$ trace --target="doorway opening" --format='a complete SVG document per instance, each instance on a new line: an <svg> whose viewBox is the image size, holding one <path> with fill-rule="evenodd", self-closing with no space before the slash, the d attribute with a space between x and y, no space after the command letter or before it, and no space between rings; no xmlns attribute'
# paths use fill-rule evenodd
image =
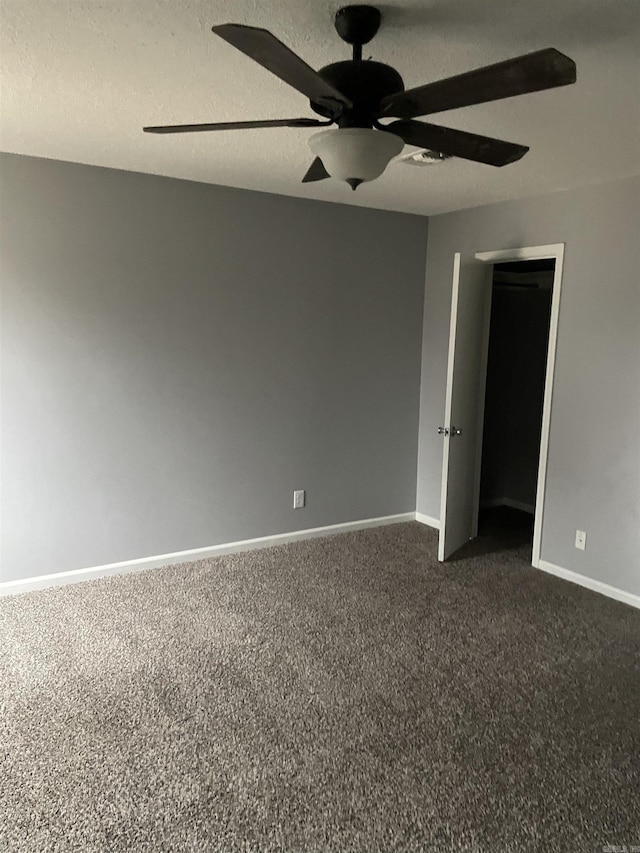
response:
<svg viewBox="0 0 640 853"><path fill-rule="evenodd" d="M547 362L556 258L510 261L494 264L491 288L486 377L484 395L477 530L479 536L491 550L519 548L529 564L532 558Z"/></svg>
<svg viewBox="0 0 640 853"><path fill-rule="evenodd" d="M515 262L552 260L554 264L542 412L542 422L540 431L531 564L539 568L541 554L555 358L560 308L560 298L564 252L564 243L474 253L473 257L458 252L454 253L444 421L436 430L443 438L443 451L438 550L438 560L447 560L472 539L478 536L484 413L494 266ZM522 279L515 284L525 285L527 280ZM515 273L507 268L498 272Z"/></svg>

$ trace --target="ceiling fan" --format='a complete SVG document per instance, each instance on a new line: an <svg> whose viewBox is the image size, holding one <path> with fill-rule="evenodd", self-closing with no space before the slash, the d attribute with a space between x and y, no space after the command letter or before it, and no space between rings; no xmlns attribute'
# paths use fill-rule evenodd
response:
<svg viewBox="0 0 640 853"><path fill-rule="evenodd" d="M362 49L377 33L381 20L380 10L369 5L352 5L340 9L335 15L335 27L340 37L353 48L352 59L330 64L316 71L267 30L233 23L213 26L212 31L310 99L311 109L326 120L300 118L144 127L143 131L157 134L279 127L312 127L336 124L339 128L315 133L309 139L310 149L317 155L302 180L306 182L322 180L331 176L344 180L355 190L360 183L377 178L406 144L451 156L495 166L503 166L518 160L530 149L525 146L414 120L418 117L570 84L576 82L576 67L574 61L553 48L548 48L407 90L399 73L387 64L362 59ZM388 118L397 120L382 124Z"/></svg>

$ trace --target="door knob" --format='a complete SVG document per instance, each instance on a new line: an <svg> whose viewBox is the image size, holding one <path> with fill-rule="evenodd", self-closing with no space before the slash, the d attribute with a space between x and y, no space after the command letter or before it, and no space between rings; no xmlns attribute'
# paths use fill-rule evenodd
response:
<svg viewBox="0 0 640 853"><path fill-rule="evenodd" d="M462 434L462 430L453 426L449 428L445 427L438 427L437 430L438 434L446 436L452 436L450 437L458 436Z"/></svg>

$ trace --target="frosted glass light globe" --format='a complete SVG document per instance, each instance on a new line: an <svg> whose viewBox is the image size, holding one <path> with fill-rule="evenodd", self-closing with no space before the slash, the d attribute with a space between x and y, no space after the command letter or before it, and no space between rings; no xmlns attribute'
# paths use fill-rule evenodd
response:
<svg viewBox="0 0 640 853"><path fill-rule="evenodd" d="M340 128L315 133L309 139L309 145L313 153L320 158L329 175L350 184L354 190L360 183L373 180L381 175L392 158L400 153L405 144L400 137L388 132L363 128Z"/></svg>

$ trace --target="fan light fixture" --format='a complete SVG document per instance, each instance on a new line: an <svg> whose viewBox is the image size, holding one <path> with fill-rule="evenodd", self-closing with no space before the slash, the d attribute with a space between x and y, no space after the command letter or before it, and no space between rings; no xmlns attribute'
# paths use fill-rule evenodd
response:
<svg viewBox="0 0 640 853"><path fill-rule="evenodd" d="M362 128L340 128L316 133L309 138L309 145L313 153L319 157L330 176L347 182L354 191L362 182L374 180L383 173L390 160L402 151L405 142L395 134L377 130Z"/></svg>

